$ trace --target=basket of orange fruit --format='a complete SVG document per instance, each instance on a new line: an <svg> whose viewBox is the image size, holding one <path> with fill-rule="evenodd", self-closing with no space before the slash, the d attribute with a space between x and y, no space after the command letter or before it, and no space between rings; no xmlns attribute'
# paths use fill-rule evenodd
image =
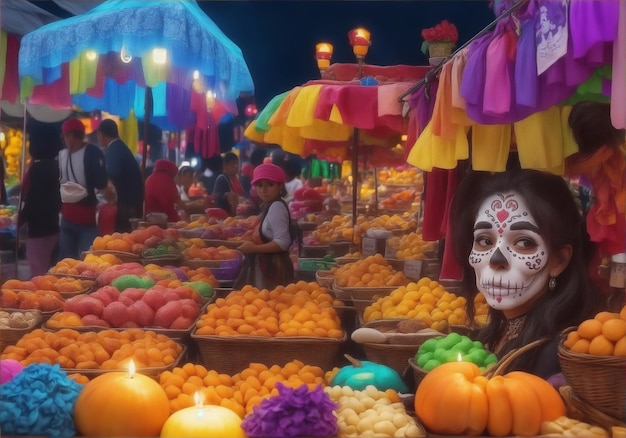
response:
<svg viewBox="0 0 626 438"><path fill-rule="evenodd" d="M196 323L196 330L190 336L196 342L204 366L225 373L233 374L242 371L251 361L270 365L296 359L308 364L318 366L325 370L331 369L340 349L347 339L334 306L336 302L326 289L313 282L300 281L286 286L279 286L272 290L260 290L250 285L234 291L210 304Z"/></svg>
<svg viewBox="0 0 626 438"><path fill-rule="evenodd" d="M623 383L626 372L626 305L619 313L604 311L597 313L593 318L585 320L578 325L565 331L558 350L558 355L563 374L576 397L591 411L600 411L599 415L603 416L603 423L607 422L606 416L615 420L614 424L622 424L626 415L626 387Z"/></svg>

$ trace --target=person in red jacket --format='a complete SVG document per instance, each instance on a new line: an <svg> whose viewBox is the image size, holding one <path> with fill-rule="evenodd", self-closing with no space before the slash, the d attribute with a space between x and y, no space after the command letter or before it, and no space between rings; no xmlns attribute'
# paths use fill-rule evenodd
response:
<svg viewBox="0 0 626 438"><path fill-rule="evenodd" d="M178 210L184 210L184 206L180 198L176 183L176 177L178 173L178 169L175 163L166 159L160 159L155 162L153 173L146 179L145 188L145 211L146 215L150 213L166 213L168 222L176 222L180 220Z"/></svg>

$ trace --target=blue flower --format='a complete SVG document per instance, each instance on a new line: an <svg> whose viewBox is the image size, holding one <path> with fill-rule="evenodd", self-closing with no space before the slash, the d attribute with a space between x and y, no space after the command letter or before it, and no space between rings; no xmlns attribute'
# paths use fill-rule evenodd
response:
<svg viewBox="0 0 626 438"><path fill-rule="evenodd" d="M76 435L76 430L73 418L74 404L83 386L68 378L58 365L36 364L31 364L12 380L3 385L0 394L0 403L3 407L0 411L0 427L6 435L43 435L58 438L72 437Z"/></svg>

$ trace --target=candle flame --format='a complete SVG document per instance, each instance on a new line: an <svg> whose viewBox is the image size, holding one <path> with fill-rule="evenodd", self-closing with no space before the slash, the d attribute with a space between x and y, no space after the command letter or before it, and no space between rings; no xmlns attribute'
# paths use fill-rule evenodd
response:
<svg viewBox="0 0 626 438"><path fill-rule="evenodd" d="M462 362L463 360L462 354L459 351L457 354L457 360L458 362Z"/></svg>
<svg viewBox="0 0 626 438"><path fill-rule="evenodd" d="M136 370L136 367L134 362L132 359L129 361L128 368L128 376L129 378L133 378Z"/></svg>
<svg viewBox="0 0 626 438"><path fill-rule="evenodd" d="M194 402L196 407L200 407L203 406L204 401L204 397L202 393L200 391L196 391L194 394Z"/></svg>

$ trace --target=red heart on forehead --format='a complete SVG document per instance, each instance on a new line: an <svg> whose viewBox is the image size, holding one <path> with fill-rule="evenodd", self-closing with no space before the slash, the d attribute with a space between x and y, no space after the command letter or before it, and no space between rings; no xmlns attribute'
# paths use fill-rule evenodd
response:
<svg viewBox="0 0 626 438"><path fill-rule="evenodd" d="M506 219L508 218L509 214L507 211L503 210L497 212L496 215L499 221L502 222Z"/></svg>

